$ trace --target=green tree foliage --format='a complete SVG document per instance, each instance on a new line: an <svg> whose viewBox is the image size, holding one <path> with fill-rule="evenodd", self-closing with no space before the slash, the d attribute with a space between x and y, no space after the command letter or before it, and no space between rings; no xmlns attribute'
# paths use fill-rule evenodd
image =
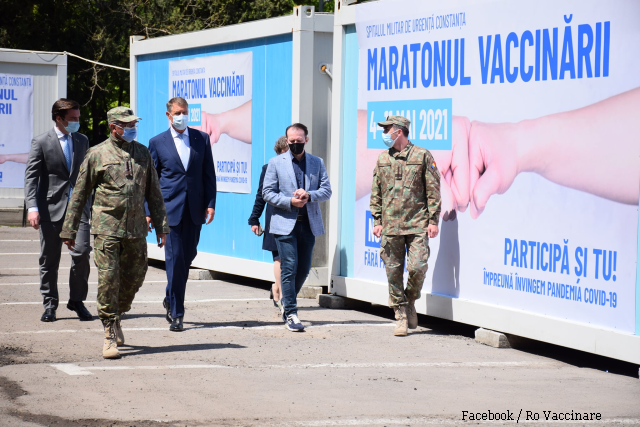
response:
<svg viewBox="0 0 640 427"><path fill-rule="evenodd" d="M0 0L0 47L16 49L59 52L67 51L88 59L122 67L129 68L129 35L159 37L186 32L195 31L290 14L295 4L309 4L318 7L318 0L303 1L293 0ZM91 64L73 57L68 57L68 98L76 100L81 104L81 126L91 139L100 140L105 137L106 127L101 131L98 125L106 123L106 111L117 105L129 105L129 72ZM325 11L333 12L333 0L325 5Z"/></svg>

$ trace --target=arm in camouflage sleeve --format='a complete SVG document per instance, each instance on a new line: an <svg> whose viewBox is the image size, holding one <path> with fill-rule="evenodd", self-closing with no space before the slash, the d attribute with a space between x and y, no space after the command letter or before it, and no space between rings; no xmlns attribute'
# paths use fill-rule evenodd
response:
<svg viewBox="0 0 640 427"><path fill-rule="evenodd" d="M159 183L157 174L151 154L147 152L149 157L147 176L146 191L145 197L150 214L157 233L164 233L166 234L170 232L165 206Z"/></svg>
<svg viewBox="0 0 640 427"><path fill-rule="evenodd" d="M371 214L374 219L374 227L382 225L381 217L382 205L382 199L380 183L378 172L379 172L378 164L377 162L375 167L370 198L370 208Z"/></svg>
<svg viewBox="0 0 640 427"><path fill-rule="evenodd" d="M88 153L84 159L79 171L75 186L69 201L62 230L60 234L60 238L65 239L70 239L75 240L79 225L86 202L91 195L97 178L96 170L91 161L91 157Z"/></svg>
<svg viewBox="0 0 640 427"><path fill-rule="evenodd" d="M436 164L430 153L425 158L426 163L424 166L424 180L429 213L429 225L438 225L441 210L440 175L437 167L431 167Z"/></svg>

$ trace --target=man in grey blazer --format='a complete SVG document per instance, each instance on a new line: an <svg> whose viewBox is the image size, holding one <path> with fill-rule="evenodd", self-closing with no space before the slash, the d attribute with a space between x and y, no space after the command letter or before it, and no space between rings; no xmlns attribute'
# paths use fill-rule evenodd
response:
<svg viewBox="0 0 640 427"><path fill-rule="evenodd" d="M79 132L80 105L76 102L66 99L60 99L52 106L52 119L55 123L54 128L38 136L33 139L26 167L24 191L29 223L35 229L40 231L41 254L39 259L40 273L40 290L43 298L45 312L40 319L44 322L52 322L56 320L56 312L59 300L57 284L62 242L59 236L62 228L68 202L89 144L87 137ZM71 258L71 266L69 278L70 294L67 308L76 312L80 320L92 320L92 316L82 302L87 298L90 267L90 234L89 220L91 201L85 205L75 247L69 251Z"/></svg>
<svg viewBox="0 0 640 427"><path fill-rule="evenodd" d="M310 271L315 237L325 233L319 203L328 200L332 193L330 184L323 160L304 151L308 139L308 129L304 124L296 123L285 129L290 150L270 160L264 179L263 190L263 199L274 207L270 225L270 232L274 234L281 260L281 283L284 307L283 320L290 331L303 331L304 327L297 316L297 295L302 287Z"/></svg>

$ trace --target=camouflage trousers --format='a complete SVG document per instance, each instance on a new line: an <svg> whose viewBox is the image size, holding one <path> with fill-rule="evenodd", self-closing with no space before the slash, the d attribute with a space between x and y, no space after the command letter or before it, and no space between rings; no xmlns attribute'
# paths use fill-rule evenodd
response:
<svg viewBox="0 0 640 427"><path fill-rule="evenodd" d="M94 257L96 266L98 270L98 286L97 303L99 318L103 320L117 320L121 314L130 310L135 295L142 285L147 271L147 243L145 238L135 238L127 239L110 236L96 235L94 239Z"/></svg>
<svg viewBox="0 0 640 427"><path fill-rule="evenodd" d="M416 300L420 298L423 284L428 267L427 263L430 253L427 233L420 234L400 235L383 235L381 241L381 257L384 262L389 285L389 307L394 308L407 304L407 300ZM403 276L405 265L405 253L407 257L408 278L406 291L403 282Z"/></svg>

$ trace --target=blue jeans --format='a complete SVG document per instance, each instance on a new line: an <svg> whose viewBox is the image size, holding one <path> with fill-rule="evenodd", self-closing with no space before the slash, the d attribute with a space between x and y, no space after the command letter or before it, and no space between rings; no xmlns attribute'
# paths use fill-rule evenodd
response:
<svg viewBox="0 0 640 427"><path fill-rule="evenodd" d="M311 267L312 255L315 242L315 237L311 231L308 219L297 221L291 233L287 235L275 235L277 245L281 263L281 284L285 315L297 314L297 295L302 287L309 273Z"/></svg>

